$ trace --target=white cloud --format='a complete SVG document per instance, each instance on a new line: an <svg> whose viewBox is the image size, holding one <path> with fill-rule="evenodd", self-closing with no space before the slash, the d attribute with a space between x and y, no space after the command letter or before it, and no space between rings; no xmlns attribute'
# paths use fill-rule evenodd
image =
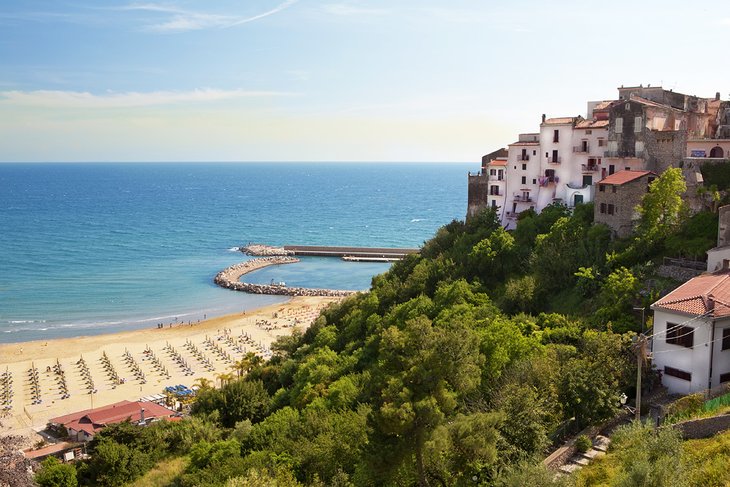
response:
<svg viewBox="0 0 730 487"><path fill-rule="evenodd" d="M291 93L267 91L223 90L206 88L187 91L122 92L111 92L104 94L94 94L86 92L51 90L21 91L16 90L0 91L0 105L11 105L29 107L56 108L119 108L138 107L187 103L200 103L243 98L254 98L291 95Z"/></svg>
<svg viewBox="0 0 730 487"><path fill-rule="evenodd" d="M211 28L230 28L252 22L272 15L282 11L295 4L298 0L286 0L270 10L251 16L243 16L216 14L186 10L174 6L152 3L134 3L121 8L120 10L149 12L168 16L161 22L152 23L146 26L147 30L158 32L181 32Z"/></svg>

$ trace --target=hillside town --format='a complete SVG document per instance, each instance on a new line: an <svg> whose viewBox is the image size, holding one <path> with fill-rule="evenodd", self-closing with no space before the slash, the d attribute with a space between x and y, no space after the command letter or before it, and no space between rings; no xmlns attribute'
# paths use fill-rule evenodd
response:
<svg viewBox="0 0 730 487"><path fill-rule="evenodd" d="M561 203L569 207L595 200L595 219L610 227L616 236L624 237L631 233L632 223L638 218L634 211L649 182L669 167L681 167L687 186L686 196L692 209L701 208L697 188L703 184L700 169L703 164L724 160L730 152L730 101L722 100L719 92L710 98L688 95L659 87L641 86L635 87L619 87L617 99L588 102L585 116L579 115L552 117L543 114L538 132L519 134L517 141L483 156L480 171L468 176L468 203L467 218L487 206L496 208L503 225L508 229L514 229L520 213L531 208L538 212L550 204Z"/></svg>

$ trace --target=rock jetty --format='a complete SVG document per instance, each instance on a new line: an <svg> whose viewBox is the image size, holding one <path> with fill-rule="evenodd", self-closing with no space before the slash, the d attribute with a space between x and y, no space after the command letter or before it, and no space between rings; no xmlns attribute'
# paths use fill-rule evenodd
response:
<svg viewBox="0 0 730 487"><path fill-rule="evenodd" d="M287 256L271 256L254 259L228 267L215 276L214 281L217 285L228 289L255 294L296 296L314 296L343 297L357 293L357 291L294 287L278 284L256 284L239 281L243 275L268 266L297 263L299 259Z"/></svg>
<svg viewBox="0 0 730 487"><path fill-rule="evenodd" d="M284 249L283 247L279 247L262 244L251 244L239 248L240 251L249 256L261 257L280 256L290 256L294 255L294 251Z"/></svg>

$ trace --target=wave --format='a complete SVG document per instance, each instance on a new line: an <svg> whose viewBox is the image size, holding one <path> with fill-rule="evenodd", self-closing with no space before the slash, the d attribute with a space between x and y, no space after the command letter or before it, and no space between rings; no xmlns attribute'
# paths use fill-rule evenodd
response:
<svg viewBox="0 0 730 487"><path fill-rule="evenodd" d="M232 247L227 250L230 252L238 252L240 251L240 247Z"/></svg>
<svg viewBox="0 0 730 487"><path fill-rule="evenodd" d="M423 221L427 219L424 219L415 218L410 221L411 223Z"/></svg>

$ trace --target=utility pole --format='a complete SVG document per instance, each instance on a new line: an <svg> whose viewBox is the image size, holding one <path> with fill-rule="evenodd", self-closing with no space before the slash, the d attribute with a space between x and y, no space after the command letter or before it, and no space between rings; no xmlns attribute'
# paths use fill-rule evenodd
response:
<svg viewBox="0 0 730 487"><path fill-rule="evenodd" d="M646 336L641 332L637 337L635 344L635 350L637 357L637 371L636 388L635 411L635 419L640 422L641 410L641 388L642 368L645 357L646 347Z"/></svg>

